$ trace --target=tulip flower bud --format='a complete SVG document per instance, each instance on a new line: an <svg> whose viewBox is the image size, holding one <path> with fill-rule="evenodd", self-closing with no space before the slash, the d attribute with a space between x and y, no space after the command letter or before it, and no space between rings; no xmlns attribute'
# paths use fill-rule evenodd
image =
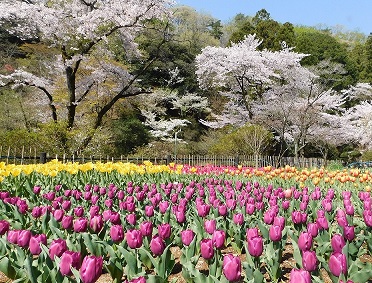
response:
<svg viewBox="0 0 372 283"><path fill-rule="evenodd" d="M124 231L122 226L120 225L114 225L110 227L110 236L113 241L117 243L122 241L124 238Z"/></svg>
<svg viewBox="0 0 372 283"><path fill-rule="evenodd" d="M313 238L317 236L318 234L319 229L317 224L315 223L308 223L307 228L307 232L311 234Z"/></svg>
<svg viewBox="0 0 372 283"><path fill-rule="evenodd" d="M153 225L152 222L148 221L145 221L140 224L140 230L143 236L151 236L152 234L153 229Z"/></svg>
<svg viewBox="0 0 372 283"><path fill-rule="evenodd" d="M346 240L351 241L355 238L355 231L354 226L348 226L350 225L343 227L344 237Z"/></svg>
<svg viewBox="0 0 372 283"><path fill-rule="evenodd" d="M81 256L79 252L77 252L66 250L62 255L60 261L60 266L59 264L60 271L62 275L66 275L70 276L73 275L71 268L72 267L76 269L79 269L81 265Z"/></svg>
<svg viewBox="0 0 372 283"><path fill-rule="evenodd" d="M204 222L204 226L205 230L208 234L212 235L213 233L216 229L216 220L214 219L210 220L205 220Z"/></svg>
<svg viewBox="0 0 372 283"><path fill-rule="evenodd" d="M254 204L250 203L247 203L246 206L246 213L250 215L251 215L255 212L256 208Z"/></svg>
<svg viewBox="0 0 372 283"><path fill-rule="evenodd" d="M49 256L53 261L55 256L60 257L67 249L67 244L65 240L61 239L56 239L54 240L53 240L49 247Z"/></svg>
<svg viewBox="0 0 372 283"><path fill-rule="evenodd" d="M233 222L238 225L242 225L244 221L244 215L241 213L236 213L238 214L234 214L233 217Z"/></svg>
<svg viewBox="0 0 372 283"><path fill-rule="evenodd" d="M318 228L321 229L328 230L329 226L328 221L326 217L318 217L316 221L317 225L318 223Z"/></svg>
<svg viewBox="0 0 372 283"><path fill-rule="evenodd" d="M98 233L103 228L104 222L103 224L103 219L101 215L94 215L90 220L90 226L91 230L95 233Z"/></svg>
<svg viewBox="0 0 372 283"><path fill-rule="evenodd" d="M247 239L254 238L252 237L257 237L259 236L258 229L256 228L248 228L246 231L246 232Z"/></svg>
<svg viewBox="0 0 372 283"><path fill-rule="evenodd" d="M142 237L140 230L132 229L131 229L127 231L126 236L126 240L128 244L129 247L133 249L138 248L140 248L142 245L143 240Z"/></svg>
<svg viewBox="0 0 372 283"><path fill-rule="evenodd" d="M301 233L298 239L298 246L301 251L303 251L310 250L312 246L312 241L313 239L311 234L307 232L301 232Z"/></svg>
<svg viewBox="0 0 372 283"><path fill-rule="evenodd" d="M194 238L195 234L193 230L189 229L181 231L181 239L183 244L187 246L190 245L190 244Z"/></svg>
<svg viewBox="0 0 372 283"><path fill-rule="evenodd" d="M31 213L34 218L39 218L42 214L42 208L37 206L33 207L33 208Z"/></svg>
<svg viewBox="0 0 372 283"><path fill-rule="evenodd" d="M213 243L211 239L202 239L200 243L201 254L204 259L208 260L214 257L214 252Z"/></svg>
<svg viewBox="0 0 372 283"><path fill-rule="evenodd" d="M241 261L239 257L240 256L235 256L231 254L228 254L224 256L223 261L223 273L228 281L231 282L238 281L241 277Z"/></svg>
<svg viewBox="0 0 372 283"><path fill-rule="evenodd" d="M8 221L4 220L0 220L0 235L3 235L9 231L10 225Z"/></svg>
<svg viewBox="0 0 372 283"><path fill-rule="evenodd" d="M224 245L225 243L226 235L225 231L221 230L216 230L213 232L212 241L214 245L217 249L221 249Z"/></svg>
<svg viewBox="0 0 372 283"><path fill-rule="evenodd" d="M329 259L329 268L331 272L334 276L339 277L341 273L346 275L347 271L347 261L346 257L343 253L337 252L333 252L335 253L332 253Z"/></svg>
<svg viewBox="0 0 372 283"><path fill-rule="evenodd" d="M305 270L311 272L316 270L317 268L318 262L315 251L305 250L307 251L303 251L302 258L302 265Z"/></svg>
<svg viewBox="0 0 372 283"><path fill-rule="evenodd" d="M272 225L269 230L269 237L271 241L276 242L280 241L282 238L282 228L278 225Z"/></svg>
<svg viewBox="0 0 372 283"><path fill-rule="evenodd" d="M257 257L261 256L261 255L263 251L263 240L261 236L255 236L247 239L248 245L248 251L251 256Z"/></svg>
<svg viewBox="0 0 372 283"><path fill-rule="evenodd" d="M338 234L334 234L331 240L331 245L334 252L338 252L341 253L343 248L345 245L346 244L344 239L342 235Z"/></svg>
<svg viewBox="0 0 372 283"><path fill-rule="evenodd" d="M28 248L30 239L32 235L30 230L20 230L18 236L17 243L20 247L24 248Z"/></svg>
<svg viewBox="0 0 372 283"><path fill-rule="evenodd" d="M83 217L80 218L75 220L73 224L73 228L75 232L82 233L80 232L85 232L87 231L88 219L87 219Z"/></svg>
<svg viewBox="0 0 372 283"><path fill-rule="evenodd" d="M135 225L136 223L136 214L134 213L130 213L132 214L128 214L126 217L126 221L131 225Z"/></svg>
<svg viewBox="0 0 372 283"><path fill-rule="evenodd" d="M116 212L111 212L110 219L109 219L112 224L117 225L121 224L121 222L120 213Z"/></svg>
<svg viewBox="0 0 372 283"><path fill-rule="evenodd" d="M64 229L69 230L73 228L73 216L65 215L64 215L61 222L61 225Z"/></svg>
<svg viewBox="0 0 372 283"><path fill-rule="evenodd" d="M61 222L62 219L64 215L64 210L60 209L56 209L53 213L53 215L57 222Z"/></svg>
<svg viewBox="0 0 372 283"><path fill-rule="evenodd" d="M103 261L102 257L90 256L86 256L83 261L79 272L80 274L81 279L83 283L92 283L96 282L101 275L102 273Z"/></svg>
<svg viewBox="0 0 372 283"><path fill-rule="evenodd" d="M8 242L12 243L13 244L17 244L18 239L20 231L21 230L9 230L7 234L7 238Z"/></svg>
<svg viewBox="0 0 372 283"><path fill-rule="evenodd" d="M76 217L82 217L84 214L84 208L80 206L78 206L74 208L74 213ZM93 210L92 208L91 211L93 213L90 213L91 217L93 214L95 215L98 215L98 213L94 213Z"/></svg>
<svg viewBox="0 0 372 283"><path fill-rule="evenodd" d="M176 211L175 213L176 219L178 223L184 223L186 221L186 217L185 212L181 210L182 211Z"/></svg>
<svg viewBox="0 0 372 283"><path fill-rule="evenodd" d="M100 207L96 205L94 205L92 206L91 207L89 212L90 216L91 217L95 215L99 215ZM76 211L74 209L74 211L76 215ZM78 217L80 217L79 215Z"/></svg>
<svg viewBox="0 0 372 283"><path fill-rule="evenodd" d="M285 218L281 216L276 216L274 219L273 224L276 225L280 226L282 230L284 229L285 225Z"/></svg>
<svg viewBox="0 0 372 283"><path fill-rule="evenodd" d="M290 278L289 283L300 283L298 282L305 283L310 283L312 282L310 273L307 271L303 269L292 269L290 273Z"/></svg>
<svg viewBox="0 0 372 283"><path fill-rule="evenodd" d="M168 223L163 223L158 226L158 232L159 236L163 239L166 239L170 237L171 233L171 225Z"/></svg>
<svg viewBox="0 0 372 283"><path fill-rule="evenodd" d="M29 243L29 247L30 253L34 255L38 255L40 254L42 250L40 244L47 245L47 239L45 234L38 234L40 235L35 235L31 236Z"/></svg>
<svg viewBox="0 0 372 283"><path fill-rule="evenodd" d="M164 252L165 248L165 244L162 238L158 235L154 235L151 240L150 243L150 249L153 253L155 256L159 256Z"/></svg>

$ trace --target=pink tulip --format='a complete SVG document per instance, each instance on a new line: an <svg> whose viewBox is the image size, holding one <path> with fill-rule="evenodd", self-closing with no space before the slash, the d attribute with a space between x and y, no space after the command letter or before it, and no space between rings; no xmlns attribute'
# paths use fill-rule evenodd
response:
<svg viewBox="0 0 372 283"><path fill-rule="evenodd" d="M311 272L316 270L317 268L318 262L315 251L305 250L307 251L303 251L302 256L302 265L305 270Z"/></svg>
<svg viewBox="0 0 372 283"><path fill-rule="evenodd" d="M346 257L343 253L337 252L333 252L335 253L332 253L329 259L329 268L331 272L334 276L339 277L341 273L346 275L347 271L347 261Z"/></svg>
<svg viewBox="0 0 372 283"><path fill-rule="evenodd" d="M205 220L204 222L204 226L205 230L208 234L212 235L213 233L216 229L216 220L214 219L210 220Z"/></svg>
<svg viewBox="0 0 372 283"><path fill-rule="evenodd" d="M215 230L213 233L212 237L212 241L214 245L217 249L219 249L223 248L225 243L226 235L225 231L221 230Z"/></svg>
<svg viewBox="0 0 372 283"><path fill-rule="evenodd" d="M310 273L307 271L303 269L292 269L290 273L290 278L289 283L310 283L312 282Z"/></svg>
<svg viewBox="0 0 372 283"><path fill-rule="evenodd" d="M83 283L92 283L96 282L101 275L102 273L103 261L102 257L90 256L86 256L83 261L79 272L80 274L81 279Z"/></svg>
<svg viewBox="0 0 372 283"><path fill-rule="evenodd" d="M122 241L124 238L124 231L122 226L120 225L114 225L110 227L110 236L113 241L117 243Z"/></svg>
<svg viewBox="0 0 372 283"><path fill-rule="evenodd" d="M90 227L94 233L97 233L101 231L104 225L102 216L100 215L94 215L90 220Z"/></svg>
<svg viewBox="0 0 372 283"><path fill-rule="evenodd" d="M42 250L40 244L47 245L47 239L45 234L37 234L39 235L35 235L31 236L29 243L29 247L30 253L34 255L38 255L40 254Z"/></svg>
<svg viewBox="0 0 372 283"><path fill-rule="evenodd" d="M282 228L278 225L271 225L269 231L269 237L271 241L276 242L280 241L282 238Z"/></svg>
<svg viewBox="0 0 372 283"><path fill-rule="evenodd" d="M73 222L73 227L74 231L79 233L87 231L88 219L81 217L82 218L75 219L74 224Z"/></svg>
<svg viewBox="0 0 372 283"><path fill-rule="evenodd" d="M49 247L49 256L53 261L55 256L60 257L67 249L67 244L65 240L61 239L56 239L52 241Z"/></svg>
<svg viewBox="0 0 372 283"><path fill-rule="evenodd" d="M6 220L0 220L0 235L3 235L9 231L10 225L8 221Z"/></svg>
<svg viewBox="0 0 372 283"><path fill-rule="evenodd" d="M150 243L150 249L153 253L155 256L159 256L164 252L165 248L165 244L163 239L158 235L154 235L151 240Z"/></svg>
<svg viewBox="0 0 372 283"><path fill-rule="evenodd" d="M163 239L166 239L170 237L171 233L171 225L168 223L163 223L158 226L158 232L159 236Z"/></svg>
<svg viewBox="0 0 372 283"><path fill-rule="evenodd" d="M140 230L132 229L131 229L127 231L126 236L126 240L128 244L129 247L133 249L140 248L142 245L143 240L142 237Z"/></svg>
<svg viewBox="0 0 372 283"><path fill-rule="evenodd" d="M201 254L204 259L208 260L214 257L214 252L213 243L211 239L202 239L200 243Z"/></svg>
<svg viewBox="0 0 372 283"><path fill-rule="evenodd" d="M152 222L148 221L145 221L140 224L140 230L143 236L151 236L152 234L153 229L153 225Z"/></svg>
<svg viewBox="0 0 372 283"><path fill-rule="evenodd" d="M192 229L189 229L181 231L181 239L183 244L187 246L193 241L195 234Z"/></svg>
<svg viewBox="0 0 372 283"><path fill-rule="evenodd" d="M235 256L231 254L228 254L224 256L223 261L223 273L228 281L232 282L240 280L241 276L241 261L239 257L240 256Z"/></svg>
<svg viewBox="0 0 372 283"><path fill-rule="evenodd" d="M342 235L340 234L335 234L331 239L331 245L334 252L336 252L341 253L343 248L345 245L346 244L344 239Z"/></svg>
<svg viewBox="0 0 372 283"><path fill-rule="evenodd" d="M79 269L81 265L81 256L79 252L76 252L67 250L67 251L64 252L61 257L59 266L61 274L70 276L73 275L71 268Z"/></svg>
<svg viewBox="0 0 372 283"><path fill-rule="evenodd" d="M311 234L307 232L301 232L301 233L298 239L298 246L301 251L311 250L312 244L313 239Z"/></svg>
<svg viewBox="0 0 372 283"><path fill-rule="evenodd" d="M241 213L236 213L238 214L234 214L233 217L233 222L238 225L242 225L244 221L244 215Z"/></svg>

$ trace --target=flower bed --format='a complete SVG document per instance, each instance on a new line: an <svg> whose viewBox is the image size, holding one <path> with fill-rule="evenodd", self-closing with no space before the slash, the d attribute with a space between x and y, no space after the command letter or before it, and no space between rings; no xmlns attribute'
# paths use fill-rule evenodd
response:
<svg viewBox="0 0 372 283"><path fill-rule="evenodd" d="M155 166L148 162L142 165L126 163L91 164L64 164L54 161L44 165L8 166L0 164L1 185L0 190L0 270L10 278L26 282L95 282L106 272L114 282L165 282L182 278L183 282L322 282L328 280L334 282L366 282L372 278L372 264L366 259L372 252L372 200L369 190L371 173L355 169L331 172L324 169L271 168L219 167L214 166L192 167L184 165Z"/></svg>

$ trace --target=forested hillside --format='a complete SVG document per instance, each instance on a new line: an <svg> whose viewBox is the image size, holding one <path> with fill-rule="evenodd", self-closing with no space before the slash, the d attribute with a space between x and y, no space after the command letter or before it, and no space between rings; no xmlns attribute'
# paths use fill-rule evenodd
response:
<svg viewBox="0 0 372 283"><path fill-rule="evenodd" d="M147 156L162 156L174 153L176 144L178 154L257 154L335 158L342 158L347 162L360 158L371 159L372 143L372 34L367 35L352 31L318 27L296 26L289 22L281 23L270 17L269 11L261 10L254 15L238 14L226 24L206 14L198 13L189 7L169 7L167 0L158 1L155 5L150 1L133 1L129 4L122 4L117 0L108 7L101 1L73 2L69 7L62 6L62 1L51 1L47 7L41 1L1 1L0 6L0 142L2 147L33 147L51 154L70 154L117 155L140 154Z"/></svg>

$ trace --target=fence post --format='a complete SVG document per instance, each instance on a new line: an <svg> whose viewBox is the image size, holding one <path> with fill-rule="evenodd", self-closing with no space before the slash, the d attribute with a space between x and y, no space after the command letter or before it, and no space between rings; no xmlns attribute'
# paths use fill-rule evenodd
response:
<svg viewBox="0 0 372 283"><path fill-rule="evenodd" d="M166 165L169 165L171 162L171 155L167 155L166 160Z"/></svg>
<svg viewBox="0 0 372 283"><path fill-rule="evenodd" d="M239 165L239 156L235 156L234 161L234 165L237 166Z"/></svg>
<svg viewBox="0 0 372 283"><path fill-rule="evenodd" d="M45 152L41 152L40 155L40 163L45 164L46 163L46 159L47 155Z"/></svg>

